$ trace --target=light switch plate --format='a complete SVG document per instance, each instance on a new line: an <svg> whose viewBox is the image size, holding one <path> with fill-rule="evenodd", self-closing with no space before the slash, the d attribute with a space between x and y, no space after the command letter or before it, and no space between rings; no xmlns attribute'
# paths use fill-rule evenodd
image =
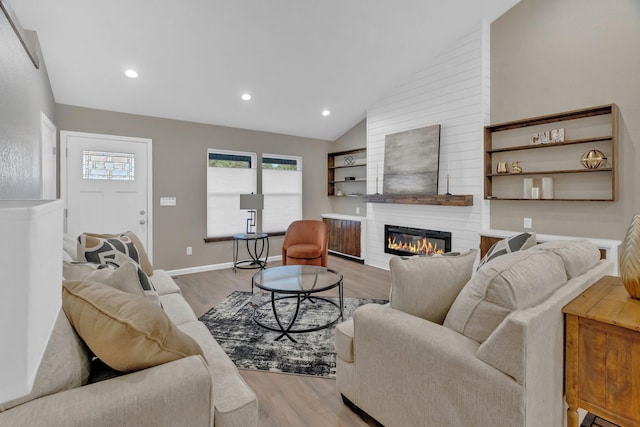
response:
<svg viewBox="0 0 640 427"><path fill-rule="evenodd" d="M531 229L532 227L532 219L530 218L526 218L525 216L523 227L526 229Z"/></svg>
<svg viewBox="0 0 640 427"><path fill-rule="evenodd" d="M176 198L177 197L161 197L160 200L160 206L176 206L177 203Z"/></svg>

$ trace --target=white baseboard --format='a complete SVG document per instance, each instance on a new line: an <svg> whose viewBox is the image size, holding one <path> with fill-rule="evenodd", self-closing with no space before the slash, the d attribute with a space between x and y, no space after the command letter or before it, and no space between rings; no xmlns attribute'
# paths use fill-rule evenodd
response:
<svg viewBox="0 0 640 427"><path fill-rule="evenodd" d="M165 271L171 276L177 276L196 273L225 269L229 268L233 268L233 262L227 262L225 263L215 264L200 266L186 268L182 269L169 270ZM269 257L268 261L282 261L282 255L277 256Z"/></svg>

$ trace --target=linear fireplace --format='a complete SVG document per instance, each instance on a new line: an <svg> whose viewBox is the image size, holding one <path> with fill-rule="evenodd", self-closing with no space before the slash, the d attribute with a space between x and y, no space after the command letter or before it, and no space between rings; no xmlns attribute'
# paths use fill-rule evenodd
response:
<svg viewBox="0 0 640 427"><path fill-rule="evenodd" d="M449 232L423 229L392 225L385 224L385 253L400 255L426 255L451 252L451 233Z"/></svg>

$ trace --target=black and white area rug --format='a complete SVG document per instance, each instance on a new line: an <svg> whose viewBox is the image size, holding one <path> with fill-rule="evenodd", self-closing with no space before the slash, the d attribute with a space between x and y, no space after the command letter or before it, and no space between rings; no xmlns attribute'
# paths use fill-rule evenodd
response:
<svg viewBox="0 0 640 427"><path fill-rule="evenodd" d="M323 330L313 332L292 334L297 343L292 342L286 336L275 342L280 333L268 330L256 324L253 319L255 307L252 303L252 296L250 292L235 291L223 301L200 318L238 368L327 377L335 377L335 351L334 347L335 325ZM304 300L293 328L303 329L325 324L336 318L339 312L337 308L327 302L318 301L313 303ZM257 308L256 315L261 322L277 327L270 301L270 296L265 294L258 303L267 303ZM363 304L372 303L385 304L387 300L344 298L344 320L352 317L354 310ZM277 301L278 314L286 320L295 312L295 299ZM338 297L329 299L337 302Z"/></svg>

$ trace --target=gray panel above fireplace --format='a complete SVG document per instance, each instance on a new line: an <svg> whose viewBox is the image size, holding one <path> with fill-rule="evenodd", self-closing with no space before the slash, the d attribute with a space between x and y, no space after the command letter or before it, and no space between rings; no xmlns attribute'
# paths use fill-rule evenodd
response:
<svg viewBox="0 0 640 427"><path fill-rule="evenodd" d="M387 135L385 141L383 188L383 194L437 194L438 188L439 147L440 143L440 124Z"/></svg>

